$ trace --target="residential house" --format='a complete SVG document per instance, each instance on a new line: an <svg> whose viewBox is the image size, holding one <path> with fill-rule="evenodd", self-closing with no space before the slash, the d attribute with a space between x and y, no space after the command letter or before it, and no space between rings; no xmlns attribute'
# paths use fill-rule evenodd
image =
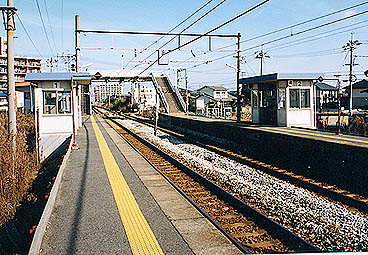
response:
<svg viewBox="0 0 368 255"><path fill-rule="evenodd" d="M316 91L316 107L317 111L320 110L338 109L338 88L332 86L328 84L321 82L317 82L313 85L315 85Z"/></svg>
<svg viewBox="0 0 368 255"><path fill-rule="evenodd" d="M360 81L353 84L353 109L363 109L368 110L368 93L366 92L368 89L368 81L364 79ZM348 93L349 95L349 99L350 97L350 86L348 86L344 88L347 94Z"/></svg>
<svg viewBox="0 0 368 255"><path fill-rule="evenodd" d="M200 114L215 117L226 117L231 113L233 109L233 105L235 98L229 94L227 89L222 86L205 86L192 93L191 108L194 109L197 114Z"/></svg>

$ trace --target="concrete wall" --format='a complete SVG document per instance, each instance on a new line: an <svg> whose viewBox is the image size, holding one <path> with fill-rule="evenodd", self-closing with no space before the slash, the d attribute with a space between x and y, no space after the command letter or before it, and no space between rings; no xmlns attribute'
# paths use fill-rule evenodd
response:
<svg viewBox="0 0 368 255"><path fill-rule="evenodd" d="M341 143L332 143L311 139L268 132L244 126L230 125L223 122L208 122L165 115L160 115L160 126L176 130L183 128L217 137L226 139L232 142L232 147L243 154L263 162L268 163L293 172L328 183L331 185L337 185L341 187L363 195L368 195L368 190L365 185L368 181L368 173L366 165L366 155L368 155L368 148L354 147Z"/></svg>

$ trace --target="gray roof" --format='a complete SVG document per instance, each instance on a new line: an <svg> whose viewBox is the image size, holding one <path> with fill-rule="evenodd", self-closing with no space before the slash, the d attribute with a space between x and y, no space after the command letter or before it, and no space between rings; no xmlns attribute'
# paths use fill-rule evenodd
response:
<svg viewBox="0 0 368 255"><path fill-rule="evenodd" d="M83 73L79 73L61 72L47 72L42 73L27 73L25 79L25 81L71 81L72 75L88 75L90 74L85 72ZM75 77L72 79L77 80L91 80L91 77Z"/></svg>
<svg viewBox="0 0 368 255"><path fill-rule="evenodd" d="M368 81L364 79L365 80L362 80L353 84L353 89L355 89L368 88Z"/></svg>
<svg viewBox="0 0 368 255"><path fill-rule="evenodd" d="M279 80L317 80L321 75L323 78L323 74L319 73L272 73L274 74L269 74L260 76L256 76L240 79L239 83L244 84L249 84L263 82L267 82Z"/></svg>
<svg viewBox="0 0 368 255"><path fill-rule="evenodd" d="M225 87L221 86L211 86L207 85L203 87L198 89L198 91L203 90L201 89L207 88L218 91L220 90L221 91L227 91L227 89Z"/></svg>
<svg viewBox="0 0 368 255"><path fill-rule="evenodd" d="M320 82L316 82L315 85L317 88L318 89L326 91L336 91L339 89L328 84Z"/></svg>

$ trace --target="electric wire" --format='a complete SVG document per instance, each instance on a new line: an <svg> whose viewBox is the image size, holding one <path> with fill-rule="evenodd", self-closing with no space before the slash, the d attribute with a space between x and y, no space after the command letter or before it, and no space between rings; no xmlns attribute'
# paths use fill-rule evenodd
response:
<svg viewBox="0 0 368 255"><path fill-rule="evenodd" d="M42 54L40 52L33 40L27 30L20 17L17 12L16 14L15 12L15 14L19 21L21 25L27 36L31 42L33 46L38 53L39 55L42 59L44 58Z"/></svg>
<svg viewBox="0 0 368 255"><path fill-rule="evenodd" d="M180 46L168 51L168 52L162 54L162 56L159 56L158 59L151 64L141 72L138 74L140 75L146 71L156 63L158 62L161 57L168 54L175 51L192 43L200 39L204 36L209 34L223 27L245 15L249 13L254 10L270 1L271 0L265 0L261 2L243 12L227 21L210 30L202 35L199 36L187 42ZM233 55L232 53L231 56Z"/></svg>
<svg viewBox="0 0 368 255"><path fill-rule="evenodd" d="M368 11L364 11L347 17L342 18L329 22L300 31L292 35L289 35L277 38L261 44L244 49L241 50L241 52L245 52L259 47L262 46L270 44L283 40L287 39L294 36L298 35L318 29L338 22L364 14L368 12ZM232 56L234 54L230 54L222 57L211 60L204 61L203 63L197 64L187 68L195 68L202 65L211 63L218 60ZM305 38L298 40L303 42L296 44L291 44L295 42L296 41L287 43L285 43L289 45L283 47L283 48L297 45L308 42L318 40L316 39L312 39L308 41L306 41ZM338 34L341 34L341 32L338 33L318 38L319 39L327 38L327 37ZM362 21L346 27L352 26L366 22L368 21L366 20L367 21ZM367 26L362 26L360 27L354 29L356 29L363 28ZM246 56L248 57L253 55L253 54ZM310 37L314 37L316 35L314 35ZM281 49L279 46L276 46L280 48L277 49Z"/></svg>
<svg viewBox="0 0 368 255"><path fill-rule="evenodd" d="M48 44L50 51L52 56L54 56L54 52L53 52L49 38L47 32L44 22L41 11L38 0L34 0L36 1L36 6L37 4L38 11L42 24L43 28Z"/></svg>
<svg viewBox="0 0 368 255"><path fill-rule="evenodd" d="M56 49L57 49L54 36L52 25L50 21L49 13L48 11L48 7L46 1L47 0L44 0L44 3L47 17L49 26L50 28L51 34L51 38L53 42L53 44L55 48Z"/></svg>
<svg viewBox="0 0 368 255"><path fill-rule="evenodd" d="M189 25L179 32L179 33L183 33L184 32L194 25L207 16L212 12L222 5L222 4L226 2L228 0L223 0L220 2L205 13L202 15ZM160 47L159 49L163 48L165 46L175 39L178 36L176 36L172 38ZM155 54L155 52L153 52L143 60L141 61L145 61L146 60ZM139 64L138 64L131 69L132 70L141 65ZM181 48L180 45L179 48Z"/></svg>
<svg viewBox="0 0 368 255"><path fill-rule="evenodd" d="M61 0L61 52L65 51L64 50L64 0Z"/></svg>
<svg viewBox="0 0 368 255"><path fill-rule="evenodd" d="M270 50L276 51L274 50L284 49L284 48L298 45L321 39L327 38L336 35L340 35L346 32L350 32L353 28L355 30L359 29L367 27L365 26L367 25L357 27L353 27L355 26L363 23L367 23L368 21L368 20L364 20L356 23L341 27L330 30L320 33L307 37L302 38L291 42L289 42L279 45L274 46L270 48L268 48L268 52ZM347 30L341 31L337 33L332 33L346 28L350 28Z"/></svg>
<svg viewBox="0 0 368 255"><path fill-rule="evenodd" d="M177 25L171 29L170 30L168 33L172 32L173 31L195 15L199 12L214 0L209 0L208 2L203 5L198 9L182 21ZM165 37L166 36L161 36L161 37L148 46L137 54L137 56L134 56L127 64L124 68L126 68L131 62L132 61L141 54L149 48L156 44L157 43Z"/></svg>
<svg viewBox="0 0 368 255"><path fill-rule="evenodd" d="M267 36L277 33L287 30L306 24L310 23L317 20L331 16L345 11L359 7L363 5L368 4L368 1L365 1L365 2L352 6L345 8L323 15L304 21L296 24L279 29L260 35L241 41L241 43L243 43L251 41ZM231 47L237 44L231 44L217 49L223 49Z"/></svg>

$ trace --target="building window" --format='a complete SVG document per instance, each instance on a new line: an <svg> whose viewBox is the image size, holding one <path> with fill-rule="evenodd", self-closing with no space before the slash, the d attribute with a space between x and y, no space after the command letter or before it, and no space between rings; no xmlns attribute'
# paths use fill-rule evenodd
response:
<svg viewBox="0 0 368 255"><path fill-rule="evenodd" d="M278 91L278 109L285 109L285 103L286 99L285 94L286 91L285 88L279 88Z"/></svg>
<svg viewBox="0 0 368 255"><path fill-rule="evenodd" d="M256 90L252 90L252 104L253 108L257 108L258 106L258 91Z"/></svg>
<svg viewBox="0 0 368 255"><path fill-rule="evenodd" d="M46 91L48 92L44 92L44 114L56 114L56 101L57 95L55 91Z"/></svg>
<svg viewBox="0 0 368 255"><path fill-rule="evenodd" d="M43 92L44 96L44 114L70 114L71 112L71 92L63 92L49 91L45 91Z"/></svg>
<svg viewBox="0 0 368 255"><path fill-rule="evenodd" d="M58 113L61 114L70 114L71 112L71 93L69 92L58 92Z"/></svg>
<svg viewBox="0 0 368 255"><path fill-rule="evenodd" d="M304 108L310 108L310 89L301 89L297 88L299 89L291 89L289 90L290 96L290 108L299 108L297 109Z"/></svg>

